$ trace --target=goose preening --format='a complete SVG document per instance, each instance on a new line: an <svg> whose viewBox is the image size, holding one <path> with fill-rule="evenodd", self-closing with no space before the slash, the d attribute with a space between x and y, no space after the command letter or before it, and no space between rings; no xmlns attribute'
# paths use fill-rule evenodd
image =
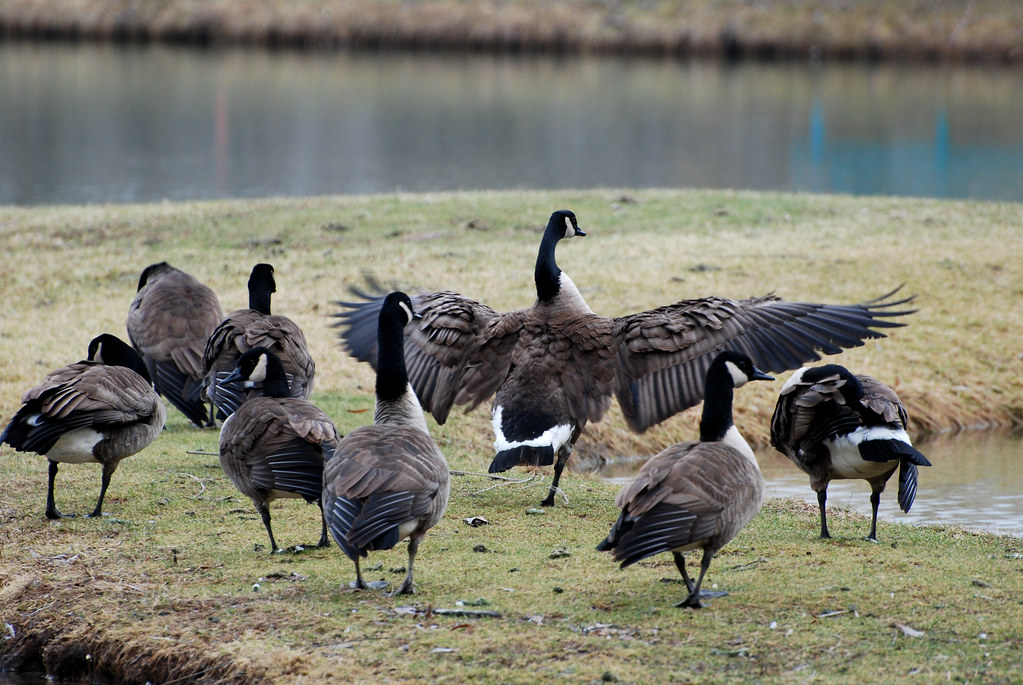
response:
<svg viewBox="0 0 1023 685"><path fill-rule="evenodd" d="M726 347L744 352L766 371L780 372L819 358L818 352L833 354L863 344L863 339L885 337L878 329L905 325L891 320L912 312L897 308L913 298L891 299L894 292L859 304L841 305L786 302L772 295L739 300L715 297L687 300L614 319L593 314L570 278L555 263L555 246L564 238L584 235L572 211L553 212L542 238L535 267L536 300L530 308L502 313L450 290L420 294L411 299L421 318L409 328L405 353L412 385L426 410L443 425L453 404L468 405L467 412L493 395L492 416L496 454L489 468L494 473L518 465L554 465L554 478L544 504L552 505L561 474L575 443L588 421L600 421L615 395L630 428L638 433L702 400L705 375L712 357ZM375 322L383 298L354 290L363 301L337 303L346 309L336 315L344 347L357 359L376 365Z"/></svg>
<svg viewBox="0 0 1023 685"><path fill-rule="evenodd" d="M22 398L23 405L0 436L0 443L6 443L18 451L37 453L49 459L49 479L45 514L47 518L56 519L65 516L55 506L54 483L59 463L102 463L101 490L95 508L89 516L98 517L112 476L122 459L137 453L154 441L163 428L165 419L164 404L155 390L142 359L129 345L112 335L103 334L90 341L87 359L50 372L40 384L26 391Z"/></svg>
<svg viewBox="0 0 1023 685"><path fill-rule="evenodd" d="M865 479L871 486L872 521L868 539L876 542L876 525L880 497L891 475L899 468L898 503L904 512L909 512L917 491L918 467L931 465L925 456L913 447L907 431L908 419L906 409L893 389L870 376L853 374L842 365L830 364L822 366L802 368L793 373L781 390L771 421L771 444L810 476L810 486L817 494L820 512L820 538L830 538L826 517L827 488L830 481L836 479Z"/></svg>
<svg viewBox="0 0 1023 685"><path fill-rule="evenodd" d="M256 347L241 355L233 372L219 382L241 398L256 387L259 395L247 398L222 424L219 446L219 457L222 468L236 488L251 499L260 515L269 537L272 554L279 550L272 530L269 503L278 498L301 498L320 507L321 533L317 548L329 544L320 498L325 461L337 444L339 437L333 421L315 405L304 399L291 396L283 364L278 356L265 347Z"/></svg>
<svg viewBox="0 0 1023 685"><path fill-rule="evenodd" d="M225 317L218 298L214 291L190 275L161 261L144 269L139 279L137 293L129 308L126 324L129 340L141 356L158 392L198 427L212 425L212 418L198 392L203 375L203 356L208 339Z"/></svg>
<svg viewBox="0 0 1023 685"><path fill-rule="evenodd" d="M449 471L445 458L430 436L423 412L408 379L403 352L403 328L414 316L411 301L405 293L395 292L385 298L379 311L377 339L379 343L374 424L357 428L342 439L324 472L323 505L329 528L338 545L355 564L355 588L366 589L360 567L360 557L367 557L369 551L390 549L402 539L409 538L407 572L403 583L393 594L414 593L413 566L419 544L428 530L439 522L446 508L449 495Z"/></svg>
<svg viewBox="0 0 1023 685"><path fill-rule="evenodd" d="M206 399L215 405L222 418L230 415L245 398L239 395L224 391L219 381L234 370L241 355L257 346L267 348L280 358L288 377L291 396L308 399L313 389L315 366L301 328L288 317L271 314L271 298L276 289L273 267L269 264L256 264L252 270L248 283L249 307L231 312L219 325L210 336L203 355L203 392ZM246 389L245 396L258 395L258 387L254 386Z"/></svg>
<svg viewBox="0 0 1023 685"><path fill-rule="evenodd" d="M764 495L764 481L753 451L733 424L732 413L733 390L752 380L774 380L754 366L747 356L727 350L714 359L706 374L706 393L700 425L700 441L672 445L653 457L644 464L633 481L619 492L614 504L623 510L605 540L598 544L597 550L610 552L623 568L650 556L670 551L687 587L688 595L678 606L700 608L700 586L715 554L741 530L759 511ZM699 578L694 585L686 570L684 551L703 549Z"/></svg>

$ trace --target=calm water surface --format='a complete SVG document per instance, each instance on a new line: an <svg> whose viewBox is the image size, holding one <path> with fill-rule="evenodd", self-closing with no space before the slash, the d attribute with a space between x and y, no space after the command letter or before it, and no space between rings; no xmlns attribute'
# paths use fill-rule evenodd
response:
<svg viewBox="0 0 1023 685"><path fill-rule="evenodd" d="M998 431L979 431L933 437L916 445L931 461L932 467L920 467L917 497L909 513L902 513L897 502L897 474L890 480L881 500L878 518L916 525L948 525L1023 537L1023 434ZM817 505L816 493L809 488L809 478L777 451L772 449L759 452L757 456L767 484L766 497L800 498ZM857 511L870 516L870 486L863 480L831 481L828 490L828 505ZM614 482L628 483L637 464L627 468L615 467L605 474ZM811 515L816 526L818 521L816 511Z"/></svg>
<svg viewBox="0 0 1023 685"><path fill-rule="evenodd" d="M525 58L483 56L346 54L0 43L0 204L124 202L263 196L507 188L701 187L1023 200L1023 70L989 67L725 64L650 60Z"/></svg>

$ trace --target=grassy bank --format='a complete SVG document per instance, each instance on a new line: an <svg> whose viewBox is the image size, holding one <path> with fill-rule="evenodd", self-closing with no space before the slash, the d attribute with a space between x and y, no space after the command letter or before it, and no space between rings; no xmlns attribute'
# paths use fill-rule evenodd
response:
<svg viewBox="0 0 1023 685"><path fill-rule="evenodd" d="M674 610L682 595L671 560L656 558L623 572L592 549L614 519L614 488L585 473L569 473L564 484L568 498L542 514L530 512L544 495L544 482L500 484L475 474L454 477L450 512L421 548L416 567L420 595L403 599L346 590L353 568L336 548L269 557L260 520L219 470L215 452L218 434L192 428L172 410L165 434L115 473L103 519L44 520L45 460L0 447L0 622L10 625L0 647L0 664L27 665L41 660L51 673L93 672L135 682L204 678L210 682L315 682L328 676L359 682L416 680L526 682L563 677L575 681L723 680L768 682L914 680L1011 682L1022 645L1023 541L956 530L880 524L878 546L862 542L866 521L836 510L831 543L816 540L816 511L800 503L773 501L715 562L708 581L732 593L699 612ZM527 305L533 298L531 276L540 230L553 208L574 208L588 237L561 245L558 258L597 312L612 316L702 294L745 296L775 290L788 300L863 301L904 282L920 310L888 338L842 354L839 361L893 383L910 408L915 432L1018 422L1022 414L1021 313L1011 304L1023 291L1022 205L721 192L570 191L402 195L123 206L0 208L5 300L0 337L0 418L10 418L22 392L51 369L82 357L89 339L102 330L124 335L124 318L141 268L162 258L197 275L219 293L226 310L245 305L245 281L253 262L270 261L278 270L275 309L302 324L317 362L315 401L346 431L369 420L372 376L339 352L330 325L331 304L367 271L404 285L453 288L502 310ZM692 410L638 437L627 432L617 411L584 435L578 452L590 458L651 452L695 434ZM479 411L431 428L454 470L483 472L491 454L487 412ZM743 389L737 399L737 425L755 441L763 442L778 383ZM273 508L275 532L283 545L313 542L319 532L315 508L288 501ZM58 504L67 511L88 511L98 491L98 468L67 466L58 478ZM371 577L400 581L405 546L370 558ZM491 524L473 529L461 519L483 515ZM494 617L445 614L443 610L496 612Z"/></svg>
<svg viewBox="0 0 1023 685"><path fill-rule="evenodd" d="M0 35L16 37L174 41L187 43L477 50L760 57L1017 61L1023 59L1023 7L1011 0L956 0L896 2L892 0L853 2L765 0L620 2L561 0L550 2L487 0L377 0L371 3L348 0L216 0L198 3L184 0L110 2L106 0L3 0L0 4Z"/></svg>

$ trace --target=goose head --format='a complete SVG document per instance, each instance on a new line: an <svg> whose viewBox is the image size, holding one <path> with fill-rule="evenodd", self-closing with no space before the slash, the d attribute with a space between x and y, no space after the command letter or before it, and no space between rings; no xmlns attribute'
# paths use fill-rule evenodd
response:
<svg viewBox="0 0 1023 685"><path fill-rule="evenodd" d="M159 276L165 272L173 269L167 261L153 264L147 267L142 272L138 284L137 291L141 291L146 285L157 280Z"/></svg>
<svg viewBox="0 0 1023 685"><path fill-rule="evenodd" d="M838 377L838 381L833 385L838 391L837 400L856 407L863 395L863 387L859 380L846 368L838 364L826 364L821 366L811 367L803 367L795 371L782 388L781 394L785 395L793 391L799 386L808 386L812 388L823 380ZM825 393L831 395L831 390Z"/></svg>
<svg viewBox="0 0 1023 685"><path fill-rule="evenodd" d="M271 315L271 295L276 292L276 285L274 277L274 268L271 264L261 263L253 267L248 281L249 303L249 308L260 312L265 315Z"/></svg>
<svg viewBox="0 0 1023 685"><path fill-rule="evenodd" d="M379 318L379 326L396 325L402 330L412 320L422 318L414 310L410 297L403 292L395 291L386 296L382 305Z"/></svg>
<svg viewBox="0 0 1023 685"><path fill-rule="evenodd" d="M558 210L551 215L544 233L539 250L535 270L535 280L538 299L542 302L551 302L555 300L562 289L562 272L555 262L555 249L558 242L562 239L587 235L579 228L575 214L569 210ZM575 291L574 285L571 290Z"/></svg>
<svg viewBox="0 0 1023 685"><path fill-rule="evenodd" d="M263 395L269 397L289 397L290 393L286 374L281 360L275 353L264 347L256 347L244 353L239 359L235 368L228 376L217 384L221 386L229 386L233 385L248 389L262 385Z"/></svg>
<svg viewBox="0 0 1023 685"><path fill-rule="evenodd" d="M132 370L145 379L148 383L152 384L152 379L141 357L132 347L115 336L110 334L101 334L90 341L87 358L89 361L110 366L121 366Z"/></svg>
<svg viewBox="0 0 1023 685"><path fill-rule="evenodd" d="M748 381L762 380L771 381L775 379L757 368L749 357L744 354L726 349L717 355L710 364L706 375L705 396L700 424L700 440L704 442L723 441L756 463L753 453L746 442L735 428L732 419L732 409L733 389L744 386Z"/></svg>
<svg viewBox="0 0 1023 685"><path fill-rule="evenodd" d="M738 388L750 381L759 380L773 381L775 379L756 367L748 356L738 352L727 350L718 355L714 363L722 365L728 373L732 381L732 388Z"/></svg>

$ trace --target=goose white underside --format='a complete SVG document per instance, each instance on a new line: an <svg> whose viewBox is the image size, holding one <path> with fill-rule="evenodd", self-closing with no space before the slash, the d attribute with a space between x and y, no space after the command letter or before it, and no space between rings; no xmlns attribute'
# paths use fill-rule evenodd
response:
<svg viewBox="0 0 1023 685"><path fill-rule="evenodd" d="M45 456L49 459L57 462L78 464L83 463L94 463L99 461L93 456L93 448L105 438L103 434L91 428L81 428L61 436Z"/></svg>
<svg viewBox="0 0 1023 685"><path fill-rule="evenodd" d="M284 499L303 499L303 495L299 493L291 491L274 489L275 490L271 490L267 500ZM258 509L259 504L257 501L256 505Z"/></svg>
<svg viewBox="0 0 1023 685"><path fill-rule="evenodd" d="M408 537L420 526L424 517L418 517L416 518L401 524L398 529L398 537L399 541Z"/></svg>
<svg viewBox="0 0 1023 685"><path fill-rule="evenodd" d="M824 443L830 452L833 478L862 479L870 479L889 471L899 463L898 459L885 462L865 461L860 454L859 445L864 442L872 440L897 440L909 444L913 444L905 430L882 427L872 427L870 428L859 428L848 434L829 440Z"/></svg>
<svg viewBox="0 0 1023 685"><path fill-rule="evenodd" d="M495 437L494 446L496 452L500 452L518 447L543 447L550 446L556 455L561 447L570 441L574 430L573 426L569 424L557 425L551 427L535 438L522 441L509 441L505 436L502 427L503 406L495 406L492 415L492 424Z"/></svg>
<svg viewBox="0 0 1023 685"><path fill-rule="evenodd" d="M695 541L669 550L674 553L682 553L698 549L701 549L706 541L706 537Z"/></svg>

